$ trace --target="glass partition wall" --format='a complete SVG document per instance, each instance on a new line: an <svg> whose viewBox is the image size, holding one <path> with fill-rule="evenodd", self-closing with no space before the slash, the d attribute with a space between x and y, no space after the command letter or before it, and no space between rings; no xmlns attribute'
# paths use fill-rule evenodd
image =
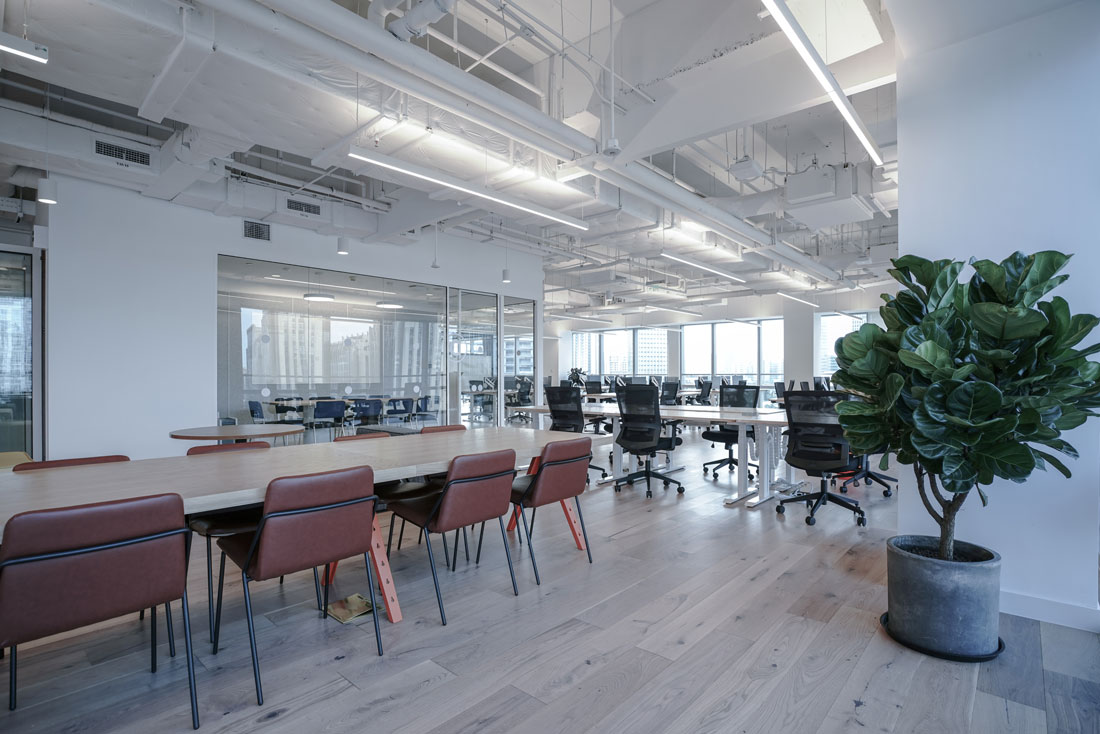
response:
<svg viewBox="0 0 1100 734"><path fill-rule="evenodd" d="M349 401L358 398L383 400L382 413L377 422L440 421L446 402L446 288L436 286L220 255L218 289L218 353L219 415L243 423L263 420L311 423L311 399L341 399Z"/></svg>
<svg viewBox="0 0 1100 734"><path fill-rule="evenodd" d="M449 379L450 394L448 416L448 423L456 424L461 422L472 428L497 425L499 387L497 383L498 337L498 311L496 295L452 288L449 295L449 350L450 356Z"/></svg>
<svg viewBox="0 0 1100 734"><path fill-rule="evenodd" d="M501 316L503 355L503 387L506 412L506 424L528 424L533 422L530 413L522 409L536 402L539 387L535 385L535 304L534 300L504 296Z"/></svg>

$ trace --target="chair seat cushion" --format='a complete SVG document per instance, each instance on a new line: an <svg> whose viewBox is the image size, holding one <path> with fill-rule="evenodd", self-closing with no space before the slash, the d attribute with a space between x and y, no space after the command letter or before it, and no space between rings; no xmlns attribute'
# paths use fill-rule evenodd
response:
<svg viewBox="0 0 1100 734"><path fill-rule="evenodd" d="M412 497L388 503L388 508L396 515L420 527L426 527L441 494L437 492L433 494Z"/></svg>
<svg viewBox="0 0 1100 734"><path fill-rule="evenodd" d="M442 488L443 482L405 482L399 481L379 483L375 485L375 493L387 504L396 501L437 494Z"/></svg>
<svg viewBox="0 0 1100 734"><path fill-rule="evenodd" d="M218 547L240 568L247 571L245 564L255 536L255 530L251 531L229 536L220 537L217 542Z"/></svg>
<svg viewBox="0 0 1100 734"><path fill-rule="evenodd" d="M522 475L515 478L512 485L511 499L511 503L515 504L521 502L533 481L536 475Z"/></svg>
<svg viewBox="0 0 1100 734"><path fill-rule="evenodd" d="M262 517L262 505L251 509L233 511L229 512L209 514L193 518L189 522L190 529L197 534L204 537L218 538L255 531Z"/></svg>

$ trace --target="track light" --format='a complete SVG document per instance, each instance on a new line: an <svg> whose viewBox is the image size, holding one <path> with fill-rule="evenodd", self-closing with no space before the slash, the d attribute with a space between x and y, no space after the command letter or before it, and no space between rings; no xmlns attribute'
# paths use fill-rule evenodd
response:
<svg viewBox="0 0 1100 734"><path fill-rule="evenodd" d="M783 292L777 292L778 295L788 299L810 306L814 308L819 308L818 304L813 303L809 301L793 296Z"/></svg>
<svg viewBox="0 0 1100 734"><path fill-rule="evenodd" d="M348 156L361 161L407 175L528 213L584 231L590 228L584 222L517 199L505 198L489 189L485 189L452 176L365 149L353 145L349 150Z"/></svg>
<svg viewBox="0 0 1100 734"><path fill-rule="evenodd" d="M740 283L746 283L744 279L729 273L698 262L665 252L661 252L661 257L676 261L702 270L707 271Z"/></svg>
<svg viewBox="0 0 1100 734"><path fill-rule="evenodd" d="M58 203L56 180L43 177L37 180L37 202L49 205Z"/></svg>
<svg viewBox="0 0 1100 734"><path fill-rule="evenodd" d="M883 159L877 146L871 138L870 133L858 116L843 90L794 17L784 0L762 0L763 4L768 10L850 127L870 156L875 165L883 166Z"/></svg>
<svg viewBox="0 0 1100 734"><path fill-rule="evenodd" d="M8 33L0 32L0 52L6 52L33 61L44 64L48 62L48 50L46 46L31 41Z"/></svg>

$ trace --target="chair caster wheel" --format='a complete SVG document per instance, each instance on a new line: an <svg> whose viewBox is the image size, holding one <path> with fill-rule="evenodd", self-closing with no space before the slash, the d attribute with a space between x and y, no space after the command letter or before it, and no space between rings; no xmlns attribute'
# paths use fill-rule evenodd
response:
<svg viewBox="0 0 1100 734"><path fill-rule="evenodd" d="M848 490L846 486L841 486L839 490L841 494L847 494Z"/></svg>
<svg viewBox="0 0 1100 734"><path fill-rule="evenodd" d="M882 493L884 497L891 497L893 493L894 492L890 489L888 488L883 490L883 493Z"/></svg>
<svg viewBox="0 0 1100 734"><path fill-rule="evenodd" d="M686 489L682 486L678 486L677 491L678 494L684 494Z"/></svg>
<svg viewBox="0 0 1100 734"><path fill-rule="evenodd" d="M781 504L780 504L776 506L776 510L777 514L785 514L785 506Z"/></svg>
<svg viewBox="0 0 1100 734"><path fill-rule="evenodd" d="M632 480L630 480L625 483L629 486L633 486L634 485L634 481Z"/></svg>
<svg viewBox="0 0 1100 734"><path fill-rule="evenodd" d="M601 472L601 479L603 479L607 477L609 475L605 472Z"/></svg>
<svg viewBox="0 0 1100 734"><path fill-rule="evenodd" d="M621 486L617 485L613 488L616 493L620 493L621 491Z"/></svg>
<svg viewBox="0 0 1100 734"><path fill-rule="evenodd" d="M870 478L865 478L864 483L865 481L865 485L870 486L872 483L872 479Z"/></svg>
<svg viewBox="0 0 1100 734"><path fill-rule="evenodd" d="M669 487L671 482L669 480L665 480L662 485L666 488L668 488Z"/></svg>
<svg viewBox="0 0 1100 734"><path fill-rule="evenodd" d="M716 471L712 473L712 477L713 479L717 479L718 473L717 471Z"/></svg>
<svg viewBox="0 0 1100 734"><path fill-rule="evenodd" d="M830 479L830 484L833 488L837 485L837 480L835 477Z"/></svg>
<svg viewBox="0 0 1100 734"><path fill-rule="evenodd" d="M754 476L752 473L748 473L747 475L747 479L748 481L752 481L754 480Z"/></svg>
<svg viewBox="0 0 1100 734"><path fill-rule="evenodd" d="M653 496L651 491L647 489L646 493L646 497L648 498L652 498Z"/></svg>
<svg viewBox="0 0 1100 734"><path fill-rule="evenodd" d="M866 526L867 522L866 517L862 515L856 517L857 526Z"/></svg>
<svg viewBox="0 0 1100 734"><path fill-rule="evenodd" d="M812 516L807 516L805 519L806 524L812 526L816 524L816 519Z"/></svg>

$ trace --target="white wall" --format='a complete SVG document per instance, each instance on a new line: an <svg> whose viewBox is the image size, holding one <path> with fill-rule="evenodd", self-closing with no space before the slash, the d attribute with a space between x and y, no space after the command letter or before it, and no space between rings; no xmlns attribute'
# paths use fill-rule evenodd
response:
<svg viewBox="0 0 1100 734"><path fill-rule="evenodd" d="M815 315L816 311L813 307L788 299L783 299L784 335L784 375L788 383L793 379L797 389L801 381L811 382L814 375Z"/></svg>
<svg viewBox="0 0 1100 734"><path fill-rule="evenodd" d="M435 238L405 246L359 244L348 257L335 255L335 238L292 227L272 225L272 242L243 239L241 218L219 216L103 185L58 176L60 204L51 207L47 257L46 320L47 452L53 458L121 452L135 458L183 454L189 444L168 438L173 429L217 423L216 327L217 255L224 254L471 289L541 300L542 274L540 258L512 251L508 257L512 283L500 283L503 251L494 246L445 235L440 236L439 269L430 269Z"/></svg>
<svg viewBox="0 0 1100 734"><path fill-rule="evenodd" d="M944 47L911 55L900 62L898 73L898 120L899 156L904 162L900 250L932 258L983 257L1001 259L1015 249L1030 251L1052 248L1075 254L1068 283L1055 292L1068 300L1074 312L1100 313L1100 292L1095 285L1100 259L1094 214L1100 198L1100 147L1096 144L1100 114L1100 3L1080 2ZM1100 547L1100 419L1066 437L1080 450L1083 459L1069 463L1074 475L1070 481L1053 472L1037 472L1026 485L1000 482L989 490L990 506L983 509L975 496L961 511L957 537L996 549L1003 557L1003 611L1100 630L1100 613L1097 609L1097 558ZM909 481L899 496L899 531L931 533L935 530Z"/></svg>

